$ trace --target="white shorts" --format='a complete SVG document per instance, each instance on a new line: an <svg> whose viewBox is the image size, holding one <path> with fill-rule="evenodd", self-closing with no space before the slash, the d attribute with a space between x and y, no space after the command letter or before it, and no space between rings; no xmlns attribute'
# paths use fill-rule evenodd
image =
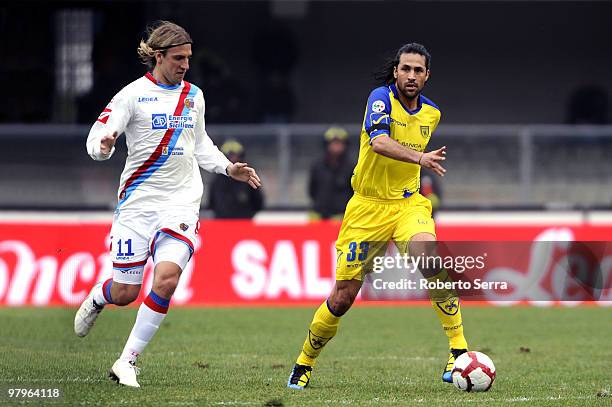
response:
<svg viewBox="0 0 612 407"><path fill-rule="evenodd" d="M169 261L174 263L184 270L194 251L194 245L199 226L198 213L182 210L151 212L120 211L114 218L110 236L111 242L110 252L113 265L113 280L119 283L138 285L142 284L144 267L149 256L152 256L155 265L163 261Z"/></svg>

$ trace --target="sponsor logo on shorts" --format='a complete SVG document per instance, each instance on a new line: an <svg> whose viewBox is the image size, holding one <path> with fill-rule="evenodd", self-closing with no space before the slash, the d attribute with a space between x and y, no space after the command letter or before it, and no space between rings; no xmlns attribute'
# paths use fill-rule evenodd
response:
<svg viewBox="0 0 612 407"><path fill-rule="evenodd" d="M119 261L125 261L130 262L132 261L134 256L132 255L123 255L123 253L118 253L115 257L116 260Z"/></svg>
<svg viewBox="0 0 612 407"><path fill-rule="evenodd" d="M345 266L347 269L354 268L360 268L365 266L365 262L360 262L358 263L350 263L345 265Z"/></svg>
<svg viewBox="0 0 612 407"><path fill-rule="evenodd" d="M122 274L127 275L137 275L141 273L141 269L139 268L135 268L131 269L118 269Z"/></svg>

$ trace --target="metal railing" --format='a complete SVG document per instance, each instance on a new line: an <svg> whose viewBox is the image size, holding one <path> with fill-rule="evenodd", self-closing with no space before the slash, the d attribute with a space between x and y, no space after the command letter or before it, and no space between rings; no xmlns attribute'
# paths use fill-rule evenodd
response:
<svg viewBox="0 0 612 407"><path fill-rule="evenodd" d="M440 125L432 137L429 149L445 144L449 149L449 175L444 181L446 206L511 206L547 205L552 203L569 206L608 206L612 197L612 160L608 159L612 152L612 126L568 125ZM328 128L327 124L254 124L250 125L208 125L207 132L219 145L227 138L236 138L246 145L247 160L260 167L266 186L267 206L278 208L306 208L309 203L305 192L309 163L322 152L322 134ZM16 143L22 147L14 153L26 158L23 149L39 149L54 143L64 146L58 154L56 164L51 157L44 165L55 167L58 173L75 171L86 172L96 163L89 163L83 146L90 126L74 125L9 124L0 126L0 138L6 147ZM19 206L19 193L2 181L6 175L21 171L23 178L20 182L28 182L28 168L41 164L34 153L33 159L24 158L0 163L0 182L5 184L0 191L0 206ZM107 200L85 197L74 193L74 206L106 206ZM356 159L360 126L353 124L345 124L352 140L351 153ZM109 190L116 188L118 164L114 164L113 169L108 171ZM40 205L47 201L51 207L56 206L51 198L45 197L41 187ZM35 173L31 173L31 183L36 185ZM82 156L83 160L74 161L73 155ZM64 160L62 150L71 160ZM32 203L24 199L24 207ZM51 175L47 182L55 181ZM83 192L93 188L83 187Z"/></svg>

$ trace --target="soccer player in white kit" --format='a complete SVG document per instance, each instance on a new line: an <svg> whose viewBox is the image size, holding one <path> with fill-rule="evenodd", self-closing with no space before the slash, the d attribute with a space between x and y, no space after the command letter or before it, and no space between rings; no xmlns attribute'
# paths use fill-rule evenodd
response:
<svg viewBox="0 0 612 407"><path fill-rule="evenodd" d="M226 175L256 188L262 184L254 169L243 163L232 164L215 146L205 131L204 115L205 105L202 90L183 79L189 67L192 39L182 27L167 21L163 21L148 30L148 41L141 41L138 53L143 63L148 65L150 72L126 86L112 99L91 128L87 141L87 151L94 160L107 160L113 155L116 138L125 131L128 155L118 191L118 202L111 231L111 255L113 263L113 278L95 285L80 307L75 317L75 333L81 337L86 336L106 304L126 305L137 299L143 279L143 269L150 255L155 265L152 289L139 309L135 323L120 358L113 364L109 376L125 386L138 387L136 360L154 335L166 315L171 297L178 284L180 275L193 254L198 225L199 210L203 187L198 166L208 171Z"/></svg>

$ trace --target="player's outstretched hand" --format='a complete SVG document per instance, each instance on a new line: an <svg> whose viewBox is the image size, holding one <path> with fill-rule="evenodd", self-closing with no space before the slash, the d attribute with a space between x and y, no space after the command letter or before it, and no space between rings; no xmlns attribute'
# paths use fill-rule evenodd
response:
<svg viewBox="0 0 612 407"><path fill-rule="evenodd" d="M256 172L253 168L249 167L247 163L236 162L227 167L227 174L232 178L239 181L246 182L254 189L256 189L261 186L261 182L259 177Z"/></svg>
<svg viewBox="0 0 612 407"><path fill-rule="evenodd" d="M112 134L103 136L101 140L100 149L101 153L105 155L108 155L111 151L115 143L118 136L118 135L117 131Z"/></svg>
<svg viewBox="0 0 612 407"><path fill-rule="evenodd" d="M427 153L423 153L419 162L420 165L431 170L435 173L440 176L444 176L446 169L441 166L440 162L446 160L446 146L444 146L439 149Z"/></svg>

